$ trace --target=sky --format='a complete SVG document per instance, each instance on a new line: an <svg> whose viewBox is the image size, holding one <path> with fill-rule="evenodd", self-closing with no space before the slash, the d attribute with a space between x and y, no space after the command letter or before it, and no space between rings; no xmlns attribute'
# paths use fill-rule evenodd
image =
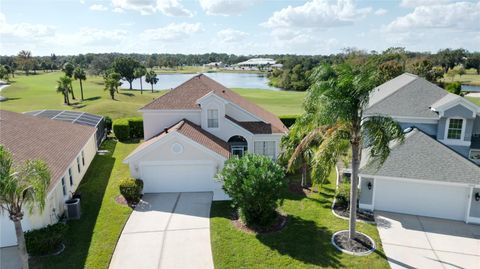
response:
<svg viewBox="0 0 480 269"><path fill-rule="evenodd" d="M435 52L443 48L464 48L471 51L480 51L480 0L384 0L380 1L358 0L170 0L0 0L0 55L15 55L21 50L30 50L33 55L70 55L84 53L118 52L123 53L179 53L192 54L214 52L248 55L261 54L328 54L341 52L345 48L352 48L381 51L391 47L404 47L408 50Z"/></svg>

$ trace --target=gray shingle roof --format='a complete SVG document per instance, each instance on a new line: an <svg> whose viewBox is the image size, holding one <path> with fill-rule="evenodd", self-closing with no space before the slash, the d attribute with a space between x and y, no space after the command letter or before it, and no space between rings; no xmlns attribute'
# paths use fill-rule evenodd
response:
<svg viewBox="0 0 480 269"><path fill-rule="evenodd" d="M365 111L365 115L388 115L394 117L417 117L438 119L438 115L430 109L433 104L448 94L448 92L420 77L406 73L392 80L395 83L387 82L377 87L371 94L369 107Z"/></svg>
<svg viewBox="0 0 480 269"><path fill-rule="evenodd" d="M369 164L361 168L360 174L405 178L459 183L480 184L480 167L471 162L439 142L417 129L414 129L406 135L404 143L393 146L389 156L383 165L379 168L373 164Z"/></svg>

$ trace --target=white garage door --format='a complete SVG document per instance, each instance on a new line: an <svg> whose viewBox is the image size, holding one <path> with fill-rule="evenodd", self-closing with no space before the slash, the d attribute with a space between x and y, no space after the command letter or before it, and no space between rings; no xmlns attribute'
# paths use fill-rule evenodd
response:
<svg viewBox="0 0 480 269"><path fill-rule="evenodd" d="M14 225L13 223L5 213L1 214L0 215L0 247L12 246L17 244L16 236L15 231Z"/></svg>
<svg viewBox="0 0 480 269"><path fill-rule="evenodd" d="M213 191L214 187L214 168L213 164L184 163L180 164L142 165L141 169L142 177L144 184L144 192L148 193L169 192L184 192L207 191Z"/></svg>
<svg viewBox="0 0 480 269"><path fill-rule="evenodd" d="M401 213L434 217L458 220L465 220L465 216L468 198L468 189L464 187L429 184L397 180L375 179L375 199L374 203L375 210L380 210Z"/></svg>

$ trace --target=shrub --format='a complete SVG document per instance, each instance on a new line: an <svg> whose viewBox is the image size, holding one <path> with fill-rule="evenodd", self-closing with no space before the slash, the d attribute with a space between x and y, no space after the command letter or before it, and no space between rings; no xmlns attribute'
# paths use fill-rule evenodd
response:
<svg viewBox="0 0 480 269"><path fill-rule="evenodd" d="M127 118L130 131L130 138L143 138L144 134L143 125L143 120L141 117L138 117L134 118Z"/></svg>
<svg viewBox="0 0 480 269"><path fill-rule="evenodd" d="M457 81L455 82L453 82L447 85L446 88L447 91L453 94L460 95L461 91L461 83Z"/></svg>
<svg viewBox="0 0 480 269"><path fill-rule="evenodd" d="M287 185L283 169L268 157L259 155L247 154L241 158L235 157L227 160L223 169L217 176L224 184L223 190L232 198L233 205L239 209L241 219L248 225L268 226L276 218L276 209L279 203L283 203L283 194L286 189Z"/></svg>
<svg viewBox="0 0 480 269"><path fill-rule="evenodd" d="M64 237L68 229L67 225L59 222L55 224L46 226L46 227L40 229L29 231L24 233L26 242L27 252L31 255L43 255L50 254L54 252L59 250L62 243L63 243Z"/></svg>
<svg viewBox="0 0 480 269"><path fill-rule="evenodd" d="M127 178L120 181L120 185L119 186L120 192L129 203L135 203L139 201L141 197L141 193L143 188L143 181L139 179L138 179Z"/></svg>
<svg viewBox="0 0 480 269"><path fill-rule="evenodd" d="M284 115L279 117L280 119L287 128L288 128L294 124L296 120L301 116L298 115Z"/></svg>
<svg viewBox="0 0 480 269"><path fill-rule="evenodd" d="M115 135L119 141L125 141L129 139L130 137L130 130L129 123L127 119L118 119L113 121L113 131Z"/></svg>
<svg viewBox="0 0 480 269"><path fill-rule="evenodd" d="M336 200L337 204L344 207L348 207L350 203L350 184L346 182L342 182L338 187L336 191Z"/></svg>
<svg viewBox="0 0 480 269"><path fill-rule="evenodd" d="M108 135L111 132L112 128L112 120L109 116L105 116L104 118L105 122L105 127Z"/></svg>

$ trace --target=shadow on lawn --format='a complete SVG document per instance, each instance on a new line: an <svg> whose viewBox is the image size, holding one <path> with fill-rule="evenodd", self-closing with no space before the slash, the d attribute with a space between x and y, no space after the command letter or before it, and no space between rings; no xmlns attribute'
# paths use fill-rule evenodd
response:
<svg viewBox="0 0 480 269"><path fill-rule="evenodd" d="M258 240L271 249L277 251L283 255L287 255L298 261L308 264L316 265L322 267L339 267L341 264L339 260L340 253L333 248L330 242L332 234L326 227L318 227L315 222L309 220L305 220L296 216L289 216L287 226L281 231L277 233L258 235L256 236Z"/></svg>
<svg viewBox="0 0 480 269"><path fill-rule="evenodd" d="M115 161L112 155L116 146L116 141L110 139L104 142L101 149L108 150L110 154L102 155L96 155L90 166L79 187L76 192L81 192L81 219L68 221L69 231L66 236L65 241L66 248L64 252L57 256L31 259L30 264L32 268L84 268L97 219L102 203L103 199Z"/></svg>

